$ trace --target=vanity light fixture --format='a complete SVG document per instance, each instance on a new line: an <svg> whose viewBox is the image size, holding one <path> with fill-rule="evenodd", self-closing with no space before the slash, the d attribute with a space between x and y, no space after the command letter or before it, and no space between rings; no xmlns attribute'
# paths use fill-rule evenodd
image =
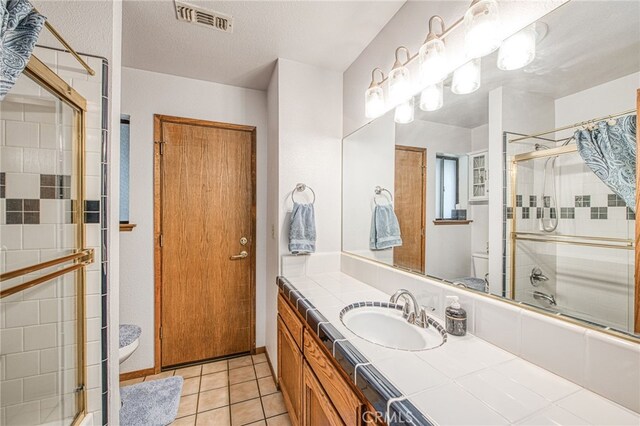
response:
<svg viewBox="0 0 640 426"><path fill-rule="evenodd" d="M368 118L376 118L383 114L385 109L385 103L383 90L380 83L375 81L375 74L377 70L380 74L382 82L385 77L383 71L379 68L375 68L372 72L371 84L365 93L365 116Z"/></svg>
<svg viewBox="0 0 640 426"><path fill-rule="evenodd" d="M435 111L443 107L443 82L441 82L425 87L421 93L420 100L420 109L427 112Z"/></svg>
<svg viewBox="0 0 640 426"><path fill-rule="evenodd" d="M471 60L454 71L451 89L454 94L468 94L474 92L480 87L481 77L481 58L477 58Z"/></svg>
<svg viewBox="0 0 640 426"><path fill-rule="evenodd" d="M401 46L396 49L395 56L395 62L389 74L389 97L392 104L396 105L404 102L413 96L410 76L410 72L406 65L410 60L411 56L409 51L405 46ZM400 61L399 56L400 51L405 51L407 60L403 63Z"/></svg>
<svg viewBox="0 0 640 426"><path fill-rule="evenodd" d="M414 99L412 95L408 100L400 104L395 108L394 119L395 122L401 124L406 124L411 123L414 119Z"/></svg>
<svg viewBox="0 0 640 426"><path fill-rule="evenodd" d="M429 85L433 85L441 82L446 79L448 72L447 63L445 57L445 46L444 42L441 38L445 31L445 27L444 20L439 15L433 15L429 21L429 31L425 41L421 47L418 54L420 66L420 75L422 80L422 84ZM440 34L436 34L433 29L433 25L436 21L440 23L441 30Z"/></svg>
<svg viewBox="0 0 640 426"><path fill-rule="evenodd" d="M483 57L493 52L499 48L502 42L501 26L497 0L473 0L463 19L465 32L465 52L468 58L473 59Z"/></svg>
<svg viewBox="0 0 640 426"><path fill-rule="evenodd" d="M528 26L522 30L506 39L501 46L498 54L497 65L499 69L508 71L520 69L533 61L536 55L536 43L540 41L546 34L546 25L539 23L535 23Z"/></svg>

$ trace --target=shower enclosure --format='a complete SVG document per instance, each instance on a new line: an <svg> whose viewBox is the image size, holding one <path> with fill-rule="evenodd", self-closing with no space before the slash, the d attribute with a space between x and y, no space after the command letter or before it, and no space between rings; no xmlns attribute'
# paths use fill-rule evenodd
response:
<svg viewBox="0 0 640 426"><path fill-rule="evenodd" d="M569 316L608 326L618 330L632 333L634 329L634 262L635 214L620 197L613 193L587 166L581 157L573 140L537 140L511 149L520 153L510 156L506 179L505 262L505 294L515 300Z"/></svg>
<svg viewBox="0 0 640 426"><path fill-rule="evenodd" d="M27 68L15 86L0 104L0 338L0 424L56 424L65 425L79 423L85 411L85 267L93 261L93 251L85 248L84 213L84 127L87 101L36 58L32 57Z"/></svg>

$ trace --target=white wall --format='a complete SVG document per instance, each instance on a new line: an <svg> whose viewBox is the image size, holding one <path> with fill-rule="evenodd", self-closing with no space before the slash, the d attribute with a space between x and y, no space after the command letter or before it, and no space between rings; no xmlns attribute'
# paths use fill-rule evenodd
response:
<svg viewBox="0 0 640 426"><path fill-rule="evenodd" d="M343 213L342 217L343 239L343 250L388 263L393 264L393 249L373 251L369 249L369 242L372 214L374 207L374 188L379 185L394 194L395 150L395 134L396 126L393 119L393 113L388 113L343 139L343 182L347 183L343 186ZM383 194L377 198L379 203L386 203L385 199L389 195Z"/></svg>
<svg viewBox="0 0 640 426"><path fill-rule="evenodd" d="M138 225L131 233L121 233L120 312L121 322L137 324L143 328L139 348L121 367L122 372L154 367L154 296L153 251L154 247L153 226L153 124L153 114L161 114L256 126L257 142L257 209L256 240L256 347L265 346L266 237L267 185L267 97L265 92L139 70L124 67L122 77L122 112L130 115L131 125L130 161L133 166L130 171L130 221Z"/></svg>
<svg viewBox="0 0 640 426"><path fill-rule="evenodd" d="M273 367L277 372L277 301L278 289L275 284L280 271L279 238L279 210L280 206L278 189L279 181L279 81L279 66L277 62L271 77L267 92L268 138L268 186L269 190L267 196L267 259L266 272L267 276L265 305L266 319L265 341L267 353Z"/></svg>
<svg viewBox="0 0 640 426"><path fill-rule="evenodd" d="M371 81L371 71L378 66L387 74L393 64L395 48L402 45L408 47L412 54L416 53L424 40L428 30L428 21L430 17L437 14L443 17L448 27L463 15L469 3L462 1L408 1L387 24L361 54L344 73L344 135L349 134L369 121L364 115L364 93ZM511 35L562 4L567 0L544 0L522 1L499 0L500 11L502 20L501 28L505 36ZM459 28L446 38L448 60L453 70L464 62L463 45L464 32Z"/></svg>
<svg viewBox="0 0 640 426"><path fill-rule="evenodd" d="M341 247L341 172L342 104L342 73L319 68L280 58L270 83L268 95L269 123L269 135L278 139L269 141L270 163L270 176L269 189L276 192L278 213L277 220L271 222L274 212L270 211L270 223L273 230L268 231L279 239L279 256L288 254L288 225L291 206L291 191L297 183L304 183L314 189L316 195L315 212L317 235L316 253L311 255L311 259L335 258L336 268L339 263L338 253ZM276 326L277 308L276 304L277 292L275 276L270 276L268 283L266 344L273 367L277 370L277 337ZM308 193L295 195L297 200L312 200ZM269 267L270 275L275 268L270 256ZM277 164L271 163L271 157L277 155ZM277 175L277 187L272 185Z"/></svg>

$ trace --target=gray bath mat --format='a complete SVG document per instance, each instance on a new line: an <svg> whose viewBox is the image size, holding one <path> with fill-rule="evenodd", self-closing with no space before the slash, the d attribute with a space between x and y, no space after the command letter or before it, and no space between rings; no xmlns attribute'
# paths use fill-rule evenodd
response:
<svg viewBox="0 0 640 426"><path fill-rule="evenodd" d="M150 381L123 387L120 390L122 404L120 412L120 425L125 426L164 426L168 425L174 421L177 414L183 383L183 378L178 376L168 378Z"/></svg>

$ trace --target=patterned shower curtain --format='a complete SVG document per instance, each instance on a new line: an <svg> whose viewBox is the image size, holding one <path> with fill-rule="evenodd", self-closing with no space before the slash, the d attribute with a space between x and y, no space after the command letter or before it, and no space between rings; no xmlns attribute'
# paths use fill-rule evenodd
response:
<svg viewBox="0 0 640 426"><path fill-rule="evenodd" d="M598 122L593 130L582 129L575 132L575 137L580 154L587 165L611 190L625 201L628 207L635 212L636 196L636 142L637 120L636 115L630 115L617 119L615 124L609 125L607 121Z"/></svg>
<svg viewBox="0 0 640 426"><path fill-rule="evenodd" d="M0 102L13 86L25 68L28 62L46 18L35 11L28 0L0 0Z"/></svg>

